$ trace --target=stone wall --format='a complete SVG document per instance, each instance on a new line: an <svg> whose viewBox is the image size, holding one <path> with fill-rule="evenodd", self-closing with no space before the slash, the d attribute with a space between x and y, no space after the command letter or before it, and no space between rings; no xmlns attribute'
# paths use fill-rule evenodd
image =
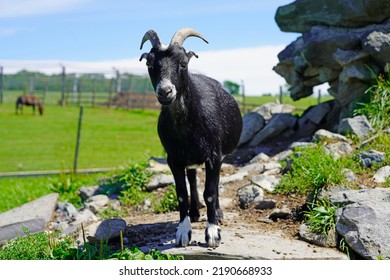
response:
<svg viewBox="0 0 390 280"><path fill-rule="evenodd" d="M289 45L278 55L279 63L274 67L274 71L285 78L286 82L291 85L290 92L291 97L295 100L311 95L314 86L329 83L329 92L341 106L344 116L351 108L352 104L357 101L374 81L376 75L383 73L389 68L390 56L390 0L298 0L290 4L279 7L276 13L275 20L282 31L302 33L302 35Z"/></svg>

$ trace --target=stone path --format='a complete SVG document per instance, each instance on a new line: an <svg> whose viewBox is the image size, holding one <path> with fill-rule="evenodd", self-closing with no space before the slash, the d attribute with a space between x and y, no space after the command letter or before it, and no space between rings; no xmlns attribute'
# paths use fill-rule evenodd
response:
<svg viewBox="0 0 390 280"><path fill-rule="evenodd" d="M149 239L148 234L156 231L161 234L161 238L154 236L146 246L141 247L141 250L147 251L155 247L164 253L179 254L184 255L186 259L326 259L348 259L345 255L334 249L324 248L312 245L302 241L275 235L272 233L260 232L249 229L239 222L235 223L231 222L228 226L222 226L222 234L223 240L221 245L215 249L206 248L204 241L204 223L201 222L193 224L192 242L187 248L177 248L174 244L174 235L177 225L177 213L167 214L153 215L153 219L139 224L128 224L126 230L128 238L131 238L131 229L135 228L144 233ZM53 216L57 204L58 194L51 194L4 213L0 214L0 243L10 238L23 235L23 227L27 227L32 233L44 231ZM224 213L227 220L234 220L235 213ZM125 219L127 223L129 219Z"/></svg>

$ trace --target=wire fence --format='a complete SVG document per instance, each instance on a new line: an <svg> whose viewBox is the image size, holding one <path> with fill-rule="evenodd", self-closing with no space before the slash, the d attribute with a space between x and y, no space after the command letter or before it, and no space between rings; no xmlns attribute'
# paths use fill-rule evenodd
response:
<svg viewBox="0 0 390 280"><path fill-rule="evenodd" d="M108 77L101 73L89 74L75 74L63 72L55 75L47 75L36 72L22 71L12 75L5 75L0 67L0 124L0 175L8 176L9 172L22 171L23 173L12 173L16 175L26 174L31 176L31 171L40 170L37 174L52 174L52 169L64 171L74 169L89 169L114 168L130 159L139 160L148 155L154 156L161 155L163 151L156 132L156 125L158 113L160 106L155 96L149 77L125 73L116 72L114 76ZM45 106L45 115L42 119L26 117L31 114L26 108L23 117L15 117L14 105L18 95L34 95L40 98ZM252 103L242 90L242 94L236 97L243 114L260 105L259 102ZM115 113L108 113L102 110L92 110L93 107L103 108L146 109L143 113L131 113L126 110L115 110ZM270 98L283 104L285 93L280 86L280 94ZM79 110L81 106L86 108L83 119L79 118ZM77 143L76 138L79 142L79 150L76 149ZM82 130L76 127L82 123ZM318 104L322 95L319 94ZM150 113L147 109L153 109Z"/></svg>
<svg viewBox="0 0 390 280"><path fill-rule="evenodd" d="M148 109L156 109L160 107L154 96L154 92L149 77L117 72L115 77L108 78L103 74L98 73L92 74L76 74L72 73L66 74L64 69L62 74L51 75L47 75L36 72L21 71L16 74L6 76L0 66L0 103L15 102L17 95L35 95L46 105L66 105L73 104L87 106L106 106L121 107L129 109L137 108Z"/></svg>

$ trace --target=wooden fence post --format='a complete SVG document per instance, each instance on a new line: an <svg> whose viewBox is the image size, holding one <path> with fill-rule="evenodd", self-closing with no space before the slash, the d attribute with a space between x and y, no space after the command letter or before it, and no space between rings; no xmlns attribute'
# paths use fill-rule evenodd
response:
<svg viewBox="0 0 390 280"><path fill-rule="evenodd" d="M77 169L79 152L80 140L81 134L81 130L83 114L83 106L80 106L79 116L78 123L78 128L76 141L75 156L74 158L73 173L77 174Z"/></svg>

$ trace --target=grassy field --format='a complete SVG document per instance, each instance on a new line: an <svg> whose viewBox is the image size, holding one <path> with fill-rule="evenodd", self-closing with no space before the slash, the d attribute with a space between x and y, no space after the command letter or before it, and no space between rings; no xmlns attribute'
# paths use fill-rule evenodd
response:
<svg viewBox="0 0 390 280"><path fill-rule="evenodd" d="M24 107L24 115L15 115L14 102L20 93L15 91L5 91L4 98L4 103L0 105L0 123L2 124L0 138L0 172L68 169L73 167L79 110L77 106L62 107L54 105L47 105L43 116L33 116L31 107ZM141 161L151 155L158 156L164 153L157 135L156 126L159 111L145 110L117 110L99 107L84 106L78 168L95 168L116 167L131 161ZM283 102L294 105L299 113L318 102L317 98L306 98L295 102L289 97L283 97ZM278 96L248 96L246 100L246 109L277 100ZM49 92L45 100L57 100L61 94ZM327 97L322 100L330 99Z"/></svg>
<svg viewBox="0 0 390 280"><path fill-rule="evenodd" d="M79 108L70 106L64 108L57 106L46 106L44 116L33 116L29 107L24 108L24 115L15 115L13 104L1 104L0 109L0 121L1 125L0 144L0 172L39 170L67 169L73 166L79 112ZM158 111L130 111L101 108L85 107L83 115L78 168L94 168L113 167L133 161L145 160L149 155L161 155L163 151L156 130Z"/></svg>

